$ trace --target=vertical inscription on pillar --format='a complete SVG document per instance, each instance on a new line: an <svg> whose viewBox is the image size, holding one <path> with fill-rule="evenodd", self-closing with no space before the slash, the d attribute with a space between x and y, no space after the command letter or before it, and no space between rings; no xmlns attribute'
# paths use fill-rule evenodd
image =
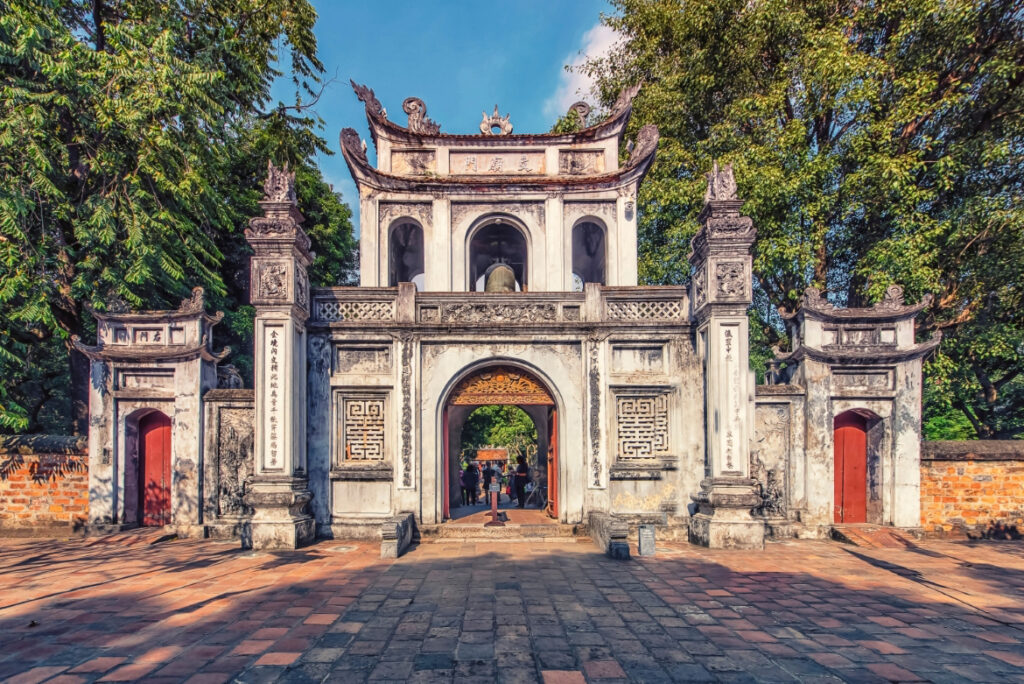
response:
<svg viewBox="0 0 1024 684"><path fill-rule="evenodd" d="M282 383L282 364L283 326L269 326L264 327L264 339L265 359L264 376L266 380L266 392L264 404L264 428L266 435L263 452L264 470L282 470L282 442L284 394Z"/></svg>
<svg viewBox="0 0 1024 684"><path fill-rule="evenodd" d="M639 395L620 395L616 397L617 454L620 459L651 459L669 455L668 420L668 393Z"/></svg>
<svg viewBox="0 0 1024 684"><path fill-rule="evenodd" d="M602 487L602 466L600 458L600 444L601 432L599 419L600 413L600 395L599 340L591 339L589 345L590 364L589 375L590 405L590 435L592 455L592 487Z"/></svg>
<svg viewBox="0 0 1024 684"><path fill-rule="evenodd" d="M402 362L401 385L403 405L402 410L402 449L401 453L402 467L402 488L409 488L413 486L412 477L412 413L411 376L413 341L411 336L406 336L401 339L402 345Z"/></svg>
<svg viewBox="0 0 1024 684"><path fill-rule="evenodd" d="M739 327L732 325L722 326L722 343L724 352L723 367L725 378L725 398L724 417L725 421L723 459L724 472L734 473L738 471L740 462L739 449L742 430L741 429L742 409L739 354L741 350L738 335Z"/></svg>

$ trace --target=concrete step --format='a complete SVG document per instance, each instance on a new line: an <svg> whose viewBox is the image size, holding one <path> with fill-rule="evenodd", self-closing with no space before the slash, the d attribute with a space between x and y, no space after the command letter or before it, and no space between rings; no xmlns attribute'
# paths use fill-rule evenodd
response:
<svg viewBox="0 0 1024 684"><path fill-rule="evenodd" d="M884 526L859 524L845 524L843 525L833 525L831 529L831 536L834 540L865 548L906 548L914 545L914 540L908 531L896 528Z"/></svg>
<svg viewBox="0 0 1024 684"><path fill-rule="evenodd" d="M455 521L436 525L420 525L419 530L421 541L464 540L511 540L537 541L547 539L559 539L566 540L586 537L586 528L581 525L569 525L556 523L544 524L526 524L506 523L504 527L486 527L479 523L469 524L460 524Z"/></svg>

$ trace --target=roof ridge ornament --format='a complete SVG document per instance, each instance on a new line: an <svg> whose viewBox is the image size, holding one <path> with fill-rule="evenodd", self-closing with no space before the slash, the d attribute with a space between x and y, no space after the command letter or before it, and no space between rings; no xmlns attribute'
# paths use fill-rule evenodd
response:
<svg viewBox="0 0 1024 684"><path fill-rule="evenodd" d="M637 164L650 156L656 150L660 137L659 129L653 124L647 124L640 129L634 142L630 141L627 145L629 152L627 163L629 167Z"/></svg>
<svg viewBox="0 0 1024 684"><path fill-rule="evenodd" d="M404 112L408 114L408 129L415 133L420 134L435 135L440 133L440 125L430 119L426 116L427 108L423 100L417 97L408 97L403 101L402 108Z"/></svg>
<svg viewBox="0 0 1024 684"><path fill-rule="evenodd" d="M357 132L351 128L343 128L340 134L340 144L343 149L348 151L355 158L364 165L369 165L367 154L367 148L364 142L360 138Z"/></svg>
<svg viewBox="0 0 1024 684"><path fill-rule="evenodd" d="M264 196L263 201L268 202L296 203L295 185L295 171L290 172L287 161L283 167L277 167L268 159L267 169L268 169L267 177L264 183Z"/></svg>
<svg viewBox="0 0 1024 684"><path fill-rule="evenodd" d="M704 199L705 203L713 201L734 201L738 200L737 188L734 177L731 163L725 163L720 169L716 160L712 170L707 174L708 184Z"/></svg>
<svg viewBox="0 0 1024 684"><path fill-rule="evenodd" d="M482 114L482 120L480 124L480 130L483 135L507 135L511 134L513 130L513 126L510 121L510 113L501 118L499 111L499 106L496 104L492 115L488 116L485 110ZM500 133L493 132L495 128L499 129Z"/></svg>
<svg viewBox="0 0 1024 684"><path fill-rule="evenodd" d="M587 123L587 119L592 110L591 106L584 101L578 101L571 105L567 113L570 117L575 115L580 129L586 128Z"/></svg>
<svg viewBox="0 0 1024 684"><path fill-rule="evenodd" d="M612 107L612 116L619 113L631 106L633 100L640 91L642 84L639 83L627 86L621 89L615 102Z"/></svg>
<svg viewBox="0 0 1024 684"><path fill-rule="evenodd" d="M380 102L376 97L373 90L364 85L357 84L350 78L350 83L358 99L364 103L367 115L376 118L381 118L386 119L387 115L386 111Z"/></svg>

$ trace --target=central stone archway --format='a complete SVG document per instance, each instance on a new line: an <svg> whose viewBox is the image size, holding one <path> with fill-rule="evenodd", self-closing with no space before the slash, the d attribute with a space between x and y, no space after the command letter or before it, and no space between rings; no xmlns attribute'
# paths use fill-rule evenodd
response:
<svg viewBox="0 0 1024 684"><path fill-rule="evenodd" d="M546 510L549 516L558 519L558 466L557 411L553 393L533 374L521 368L503 363L497 363L476 369L457 383L444 404L442 421L443 431L443 475L442 500L443 518L448 520L458 491L459 463L457 456L461 451L461 437L463 425L470 414L481 406L504 405L518 407L530 416L537 430L537 462L533 480L545 490L547 503Z"/></svg>

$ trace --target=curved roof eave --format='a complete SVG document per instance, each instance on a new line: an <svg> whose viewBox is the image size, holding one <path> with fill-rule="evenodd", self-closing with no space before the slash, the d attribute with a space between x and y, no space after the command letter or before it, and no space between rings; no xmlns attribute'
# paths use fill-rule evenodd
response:
<svg viewBox="0 0 1024 684"><path fill-rule="evenodd" d="M352 129L343 129L340 138L340 147L350 171L357 182L379 190L391 190L412 192L463 191L484 191L490 188L521 191L544 191L560 188L568 190L587 190L617 188L641 180L653 162L659 136L656 126L646 125L638 134L636 146L631 157L623 167L613 172L586 176L537 176L529 177L513 175L503 176L445 176L441 177L415 176L401 176L381 171L373 167L366 157L357 133Z"/></svg>
<svg viewBox="0 0 1024 684"><path fill-rule="evenodd" d="M393 141L407 142L425 146L456 142L522 144L571 144L588 143L621 137L631 114L633 101L640 89L639 85L627 87L619 94L619 98L613 106L612 113L603 121L574 133L509 134L505 135L431 133L417 133L388 119L382 106L371 88L349 81L359 100L363 102L371 136L376 148L379 135Z"/></svg>

